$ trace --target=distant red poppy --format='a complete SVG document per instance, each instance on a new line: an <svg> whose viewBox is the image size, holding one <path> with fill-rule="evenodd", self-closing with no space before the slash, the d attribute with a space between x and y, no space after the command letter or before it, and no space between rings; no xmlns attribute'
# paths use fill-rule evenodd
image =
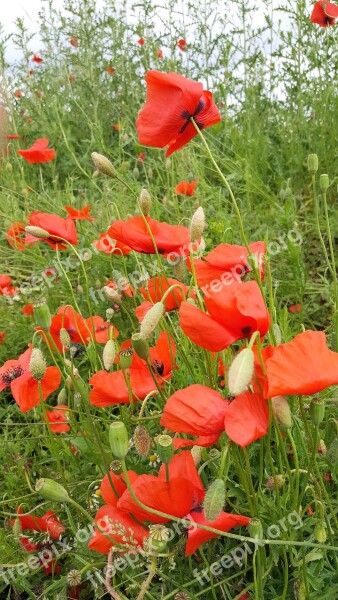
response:
<svg viewBox="0 0 338 600"><path fill-rule="evenodd" d="M29 148L25 150L17 150L17 153L23 157L28 163L33 164L40 163L38 164L49 162L54 160L56 155L55 150L48 148L49 140L46 138L40 138Z"/></svg>
<svg viewBox="0 0 338 600"><path fill-rule="evenodd" d="M144 38L140 37L142 38L139 38L137 42L139 44L137 45L143 46L145 42Z"/></svg>
<svg viewBox="0 0 338 600"><path fill-rule="evenodd" d="M112 75L110 76L114 76L116 73L116 69L114 67L110 66L109 65L106 69L107 74Z"/></svg>
<svg viewBox="0 0 338 600"><path fill-rule="evenodd" d="M201 83L195 82L175 73L163 73L152 69L146 73L147 91L146 104L140 112L136 124L140 144L160 148L168 146L166 157L181 148L197 135L196 129L190 121L193 117L199 129L203 129L217 123L221 120L221 116L213 100L212 95L209 91L204 91Z"/></svg>
<svg viewBox="0 0 338 600"><path fill-rule="evenodd" d="M208 314L204 312L198 307L187 302L182 302L180 309L180 324L183 331L195 344L214 352L218 352L226 348L238 339L249 338L254 331L259 331L262 337L266 334L270 326L270 316L259 288L255 280L242 283L235 282L230 285L222 285L221 281L219 288L208 291L204 299Z"/></svg>
<svg viewBox="0 0 338 600"><path fill-rule="evenodd" d="M227 513L222 511L217 518L212 522L207 520L202 509L198 509L191 512L188 518L192 521L192 527L188 529L188 535L185 552L185 556L188 556L192 554L202 545L211 539L218 537L218 535L198 528L193 525L194 523L214 528L224 532L228 532L235 527L243 526L247 526L251 520L250 517Z"/></svg>
<svg viewBox="0 0 338 600"><path fill-rule="evenodd" d="M114 544L114 540L119 544L125 547L125 552L130 552L134 549L142 549L144 542L149 536L149 530L140 524L136 522L132 515L120 510L115 506L107 504L101 507L98 511L95 517L96 522L100 525L101 529L95 528L93 538L89 541L88 546L90 549L103 554L107 554ZM104 530L105 534L99 529Z"/></svg>
<svg viewBox="0 0 338 600"><path fill-rule="evenodd" d="M150 361L153 373L151 374L145 361L143 360L134 353L131 365L128 372L130 379L130 384L133 394L132 398L135 403L138 399L142 400L156 387L152 376L154 376L159 386L163 386L165 380L169 380L172 375L172 371L175 367L175 362L176 348L173 339L169 337L167 333L161 332L159 336L155 347L150 349ZM93 386L90 395L90 401L92 405L102 407L124 403L129 403L129 391L125 379L126 375L121 369L110 373L102 370L94 374L89 381L90 385Z"/></svg>
<svg viewBox="0 0 338 600"><path fill-rule="evenodd" d="M38 64L43 62L43 61L42 57L38 56L40 55L34 54L31 60L32 60L32 62L38 63Z"/></svg>
<svg viewBox="0 0 338 600"><path fill-rule="evenodd" d="M186 50L187 43L185 39L182 38L178 40L177 45L177 46L182 52Z"/></svg>
<svg viewBox="0 0 338 600"><path fill-rule="evenodd" d="M21 137L17 134L7 134L6 137L6 139L11 140L16 140L20 138Z"/></svg>
<svg viewBox="0 0 338 600"><path fill-rule="evenodd" d="M73 220L83 220L94 221L94 218L90 215L90 211L91 209L90 205L87 205L81 209L74 209L73 207L69 206L64 206L64 208L67 212L69 217Z"/></svg>
<svg viewBox="0 0 338 600"><path fill-rule="evenodd" d="M16 98L21 98L22 96L22 90L20 89L16 89L13 94Z"/></svg>
<svg viewBox="0 0 338 600"><path fill-rule="evenodd" d="M113 129L118 132L120 128L119 124L118 123L114 123L116 124L113 124Z"/></svg>
<svg viewBox="0 0 338 600"><path fill-rule="evenodd" d="M338 6L324 0L320 0L315 3L310 19L314 23L319 25L322 27L326 27L335 25L336 18L338 18Z"/></svg>
<svg viewBox="0 0 338 600"><path fill-rule="evenodd" d="M79 46L79 38L75 36L74 36L69 39L70 46L71 45L76 48L80 47Z"/></svg>
<svg viewBox="0 0 338 600"><path fill-rule="evenodd" d="M300 312L301 312L302 308L302 305L300 304L295 304L297 305L293 305L289 306L289 312L295 314L293 313Z"/></svg>
<svg viewBox="0 0 338 600"><path fill-rule="evenodd" d="M46 414L48 421L50 430L54 433L59 434L67 432L71 429L68 423L69 418L68 415L69 407L66 405L58 405L51 411L47 410Z"/></svg>
<svg viewBox="0 0 338 600"><path fill-rule="evenodd" d="M176 286L167 296L164 302L166 311L171 311L177 309L180 305L184 298L190 297L189 296L190 287L173 278L162 276L154 277L148 280L146 287L139 288L140 292L146 300L150 300L153 304L160 301L167 290L174 285Z"/></svg>
<svg viewBox="0 0 338 600"><path fill-rule="evenodd" d="M132 248L128 245L122 242L113 239L110 235L109 230L99 235L99 240L94 240L95 247L100 251L105 253L109 255L111 254L120 255L127 255L132 252Z"/></svg>
<svg viewBox="0 0 338 600"><path fill-rule="evenodd" d="M29 303L24 305L21 312L25 315L30 316L34 314L34 308L32 303Z"/></svg>
<svg viewBox="0 0 338 600"><path fill-rule="evenodd" d="M22 413L30 410L40 403L38 388L38 381L34 379L29 370L29 363L32 351L30 347L16 360L11 359L5 362L0 369L0 392L6 388L10 387L13 396L19 407ZM58 389L61 379L61 375L59 370L56 366L51 366L46 369L45 375L41 380L42 395L44 400L52 393Z"/></svg>
<svg viewBox="0 0 338 600"><path fill-rule="evenodd" d="M145 158L145 153L143 152L139 154L137 158L139 162L143 162Z"/></svg>
<svg viewBox="0 0 338 600"><path fill-rule="evenodd" d="M179 195L194 196L194 193L197 186L197 180L195 180L190 182L188 181L182 181L175 186L175 192Z"/></svg>
<svg viewBox="0 0 338 600"><path fill-rule="evenodd" d="M60 251L68 247L57 238L62 238L73 245L77 245L78 241L75 225L71 218L64 219L58 215L51 213L47 213L36 211L29 215L28 222L28 226L35 226L43 229L49 233L50 237L42 239L29 234L26 235L25 244L29 244L35 242L44 242L53 248L57 247Z"/></svg>
<svg viewBox="0 0 338 600"><path fill-rule="evenodd" d="M4 344L5 342L6 332L4 331L0 331L0 344Z"/></svg>
<svg viewBox="0 0 338 600"><path fill-rule="evenodd" d="M12 278L7 275L0 275L0 296L14 296L18 293L18 288L12 286Z"/></svg>
<svg viewBox="0 0 338 600"><path fill-rule="evenodd" d="M164 58L163 54L163 50L162 49L158 49L157 51L157 55L158 59L162 59Z"/></svg>
<svg viewBox="0 0 338 600"><path fill-rule="evenodd" d="M136 216L130 218L125 221L115 221L108 230L107 233L111 238L130 247L135 251L147 254L155 254L155 249L154 244L149 233L148 228L151 230L157 249L160 254L166 254L178 252L178 257L182 254L189 254L190 244L190 233L189 228L181 225L170 225L164 222L159 222L149 217L144 218L140 216Z"/></svg>

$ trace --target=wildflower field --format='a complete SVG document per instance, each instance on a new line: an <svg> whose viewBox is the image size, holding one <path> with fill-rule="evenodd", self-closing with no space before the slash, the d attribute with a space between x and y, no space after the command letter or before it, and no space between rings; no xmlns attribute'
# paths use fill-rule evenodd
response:
<svg viewBox="0 0 338 600"><path fill-rule="evenodd" d="M338 469L338 284L337 280L338 214L338 5L321 0L243 0L187 2L65 0L62 11L51 0L42 3L34 33L20 17L11 36L0 29L0 369L1 462L0 599L229 600L333 600L338 597Z"/></svg>

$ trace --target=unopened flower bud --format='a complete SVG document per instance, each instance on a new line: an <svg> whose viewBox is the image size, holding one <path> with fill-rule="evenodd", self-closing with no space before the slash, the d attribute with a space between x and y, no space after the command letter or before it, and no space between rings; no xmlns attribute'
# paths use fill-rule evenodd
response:
<svg viewBox="0 0 338 600"><path fill-rule="evenodd" d="M108 371L110 370L114 363L114 362L116 355L116 349L115 342L112 340L108 340L106 344L105 345L103 352L103 362L104 368Z"/></svg>
<svg viewBox="0 0 338 600"><path fill-rule="evenodd" d="M35 486L35 490L41 497L54 502L65 502L69 501L69 497L68 493L64 487L60 484L50 479L44 478L38 480Z"/></svg>
<svg viewBox="0 0 338 600"><path fill-rule="evenodd" d="M327 538L327 535L326 530L323 524L324 523L318 523L315 528L314 531L314 536L315 540L319 543L325 543Z"/></svg>
<svg viewBox="0 0 338 600"><path fill-rule="evenodd" d="M230 366L228 374L228 387L230 395L237 396L247 390L252 378L254 370L254 353L250 348L246 348L237 355Z"/></svg>
<svg viewBox="0 0 338 600"><path fill-rule="evenodd" d="M139 357L144 360L147 360L150 354L149 345L148 343L140 334L136 333L137 334L133 334L131 338L133 347L134 350Z"/></svg>
<svg viewBox="0 0 338 600"><path fill-rule="evenodd" d="M276 343L277 347L278 346L280 345L282 341L282 337L280 328L278 324L277 323L273 323L272 328Z"/></svg>
<svg viewBox="0 0 338 600"><path fill-rule="evenodd" d="M133 175L136 180L138 180L140 175L140 172L138 168L136 166L133 170Z"/></svg>
<svg viewBox="0 0 338 600"><path fill-rule="evenodd" d="M51 316L50 311L48 306L45 302L36 303L33 307L35 320L37 326L42 328L45 331L49 331L51 324Z"/></svg>
<svg viewBox="0 0 338 600"><path fill-rule="evenodd" d="M163 434L158 436L156 440L157 444L157 452L161 461L166 464L169 463L174 454L174 449L173 442L171 436Z"/></svg>
<svg viewBox="0 0 338 600"><path fill-rule="evenodd" d="M149 433L147 429L143 426L137 426L134 432L133 439L135 448L138 454L143 457L147 457L149 453L151 446L151 438Z"/></svg>
<svg viewBox="0 0 338 600"><path fill-rule="evenodd" d="M150 166L148 169L147 175L148 173L148 179L152 179L153 177L153 170Z"/></svg>
<svg viewBox="0 0 338 600"><path fill-rule="evenodd" d="M120 351L120 365L122 369L128 369L131 365L133 358L133 352L132 348L128 348Z"/></svg>
<svg viewBox="0 0 338 600"><path fill-rule="evenodd" d="M109 323L111 321L115 313L114 309L110 308L109 307L106 311L106 319Z"/></svg>
<svg viewBox="0 0 338 600"><path fill-rule="evenodd" d="M269 490L274 490L275 488L275 481L278 488L281 488L284 484L285 480L283 476L278 474L274 476L276 477L275 478L272 476L269 477L267 481L267 486Z"/></svg>
<svg viewBox="0 0 338 600"><path fill-rule="evenodd" d="M196 445L191 448L191 453L196 467L198 467L202 460L202 454L203 448L199 446Z"/></svg>
<svg viewBox="0 0 338 600"><path fill-rule="evenodd" d="M29 370L34 378L39 381L44 377L47 367L46 362L44 358L40 349L34 348L32 352L29 364Z"/></svg>
<svg viewBox="0 0 338 600"><path fill-rule="evenodd" d="M320 177L320 188L324 193L328 190L330 183L328 174L322 174Z"/></svg>
<svg viewBox="0 0 338 600"><path fill-rule="evenodd" d="M104 286L103 289L105 295L110 301L119 306L122 304L122 300L120 295L118 291L108 286Z"/></svg>
<svg viewBox="0 0 338 600"><path fill-rule="evenodd" d="M63 327L60 330L59 335L61 343L67 350L70 346L71 340L70 336L67 330Z"/></svg>
<svg viewBox="0 0 338 600"><path fill-rule="evenodd" d="M128 432L125 425L122 421L116 421L110 424L109 433L109 441L111 450L114 457L120 460L124 459L128 453L129 447L129 441Z"/></svg>
<svg viewBox="0 0 338 600"><path fill-rule="evenodd" d="M174 266L173 270L174 272L174 276L177 280L182 281L183 281L186 270L185 260L184 259L180 259Z"/></svg>
<svg viewBox="0 0 338 600"><path fill-rule="evenodd" d="M76 289L78 295L81 296L84 294L84 290L82 286L79 284Z"/></svg>
<svg viewBox="0 0 338 600"><path fill-rule="evenodd" d="M287 400L284 396L276 396L271 399L272 407L273 412L275 416L280 424L287 428L291 428L292 424L292 417L290 407Z"/></svg>
<svg viewBox="0 0 338 600"><path fill-rule="evenodd" d="M140 207L142 212L144 216L148 216L150 212L151 206L152 204L151 197L147 189L143 188L141 191L139 199Z"/></svg>
<svg viewBox="0 0 338 600"><path fill-rule="evenodd" d="M324 440L320 439L319 442L317 450L317 452L323 455L324 456L326 456L327 452L327 448L325 443Z"/></svg>
<svg viewBox="0 0 338 600"><path fill-rule="evenodd" d="M249 523L248 528L249 533L251 537L257 540L262 540L263 538L263 530L261 522L258 518L252 518Z"/></svg>
<svg viewBox="0 0 338 600"><path fill-rule="evenodd" d="M59 393L57 397L57 404L60 405L65 405L67 402L67 396L68 396L67 392L65 388L62 388Z"/></svg>
<svg viewBox="0 0 338 600"><path fill-rule="evenodd" d="M191 242L199 241L202 235L205 228L205 217L203 208L199 207L195 212L192 217L190 225L190 238Z"/></svg>
<svg viewBox="0 0 338 600"><path fill-rule="evenodd" d="M9 162L7 162L5 168L6 171L11 173L13 170L12 164Z"/></svg>
<svg viewBox="0 0 338 600"><path fill-rule="evenodd" d="M21 523L19 518L16 518L14 521L12 528L14 538L18 539L21 537L22 533L22 528Z"/></svg>
<svg viewBox="0 0 338 600"><path fill-rule="evenodd" d="M25 229L26 233L30 234L37 238L44 239L46 239L50 237L50 233L44 229L40 227L36 226L29 226L29 225L25 227Z"/></svg>
<svg viewBox="0 0 338 600"><path fill-rule="evenodd" d="M311 154L309 155L308 156L307 162L308 166L308 170L311 174L315 174L317 172L318 168L318 155L316 154Z"/></svg>
<svg viewBox="0 0 338 600"><path fill-rule="evenodd" d="M113 165L108 158L103 155L99 154L100 153L93 152L91 155L92 160L94 164L94 165L98 171L112 178L116 178L116 173L115 169Z"/></svg>
<svg viewBox="0 0 338 600"><path fill-rule="evenodd" d="M317 398L312 398L310 406L310 411L312 423L317 427L318 427L323 420L325 415L325 403L323 399Z"/></svg>
<svg viewBox="0 0 338 600"><path fill-rule="evenodd" d="M158 325L165 312L165 305L161 302L157 302L152 306L146 314L140 326L140 337L144 339L148 339L151 335Z"/></svg>
<svg viewBox="0 0 338 600"><path fill-rule="evenodd" d="M225 498L225 482L221 479L215 479L209 487L206 492L203 504L204 514L207 520L212 522L216 519L224 508Z"/></svg>

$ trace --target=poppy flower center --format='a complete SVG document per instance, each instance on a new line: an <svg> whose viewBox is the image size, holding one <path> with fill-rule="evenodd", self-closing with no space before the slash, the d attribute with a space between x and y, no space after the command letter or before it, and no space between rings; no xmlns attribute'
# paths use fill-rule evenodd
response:
<svg viewBox="0 0 338 600"><path fill-rule="evenodd" d="M164 372L164 366L163 362L159 361L160 360L154 359L152 367L153 371L162 376Z"/></svg>
<svg viewBox="0 0 338 600"><path fill-rule="evenodd" d="M191 119L193 118L195 120L196 124L200 130L203 129L203 124L199 122L196 120L196 116L203 110L205 106L205 102L201 97L195 110L191 115L188 111L182 111L181 118L185 120L184 124L179 131L180 134L183 133L189 124Z"/></svg>
<svg viewBox="0 0 338 600"><path fill-rule="evenodd" d="M1 377L3 384L7 385L7 386L11 384L14 380L24 374L24 370L21 366L17 366L4 372Z"/></svg>
<svg viewBox="0 0 338 600"><path fill-rule="evenodd" d="M245 326L242 328L242 332L244 337L248 337L250 334L252 330L252 327L250 326Z"/></svg>

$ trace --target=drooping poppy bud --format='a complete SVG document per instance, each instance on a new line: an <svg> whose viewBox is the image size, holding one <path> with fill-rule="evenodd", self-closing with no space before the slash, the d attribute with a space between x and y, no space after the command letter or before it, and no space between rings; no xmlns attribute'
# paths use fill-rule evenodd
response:
<svg viewBox="0 0 338 600"><path fill-rule="evenodd" d="M110 160L103 155L99 154L100 153L93 152L91 155L92 160L94 164L94 165L98 171L112 178L116 178L116 172L114 167Z"/></svg>
<svg viewBox="0 0 338 600"><path fill-rule="evenodd" d="M35 491L42 497L48 500L55 502L66 502L70 500L68 493L64 487L60 484L50 479L46 478L40 478L36 483L35 487Z"/></svg>
<svg viewBox="0 0 338 600"><path fill-rule="evenodd" d="M272 409L275 416L280 424L289 429L292 425L292 416L289 404L285 396L276 396L271 399L272 405Z"/></svg>
<svg viewBox="0 0 338 600"><path fill-rule="evenodd" d="M67 392L65 388L62 388L59 393L57 397L57 404L60 405L65 405L67 401Z"/></svg>
<svg viewBox="0 0 338 600"><path fill-rule="evenodd" d="M202 235L205 228L205 217L203 208L199 207L195 212L192 217L190 225L190 236L191 242L195 242L199 241Z"/></svg>
<svg viewBox="0 0 338 600"><path fill-rule="evenodd" d="M230 395L236 396L247 390L252 378L254 370L254 353L250 348L246 348L238 354L230 366L228 376L228 386Z"/></svg>
<svg viewBox="0 0 338 600"><path fill-rule="evenodd" d="M106 344L105 345L103 352L103 362L104 368L108 371L109 371L114 363L114 362L116 355L116 349L115 342L112 340L108 340Z"/></svg>
<svg viewBox="0 0 338 600"><path fill-rule="evenodd" d="M29 225L25 227L25 232L32 235L37 238L45 239L50 237L50 233L48 232L44 229L40 227L36 226L29 226Z"/></svg>
<svg viewBox="0 0 338 600"><path fill-rule="evenodd" d="M61 344L67 349L69 349L71 341L71 339L67 330L63 327L60 330L59 336L60 338Z"/></svg>
<svg viewBox="0 0 338 600"><path fill-rule="evenodd" d="M122 300L120 294L114 289L108 286L104 286L103 290L106 297L115 304L119 306L122 304Z"/></svg>
<svg viewBox="0 0 338 600"><path fill-rule="evenodd" d="M112 453L114 457L120 460L124 459L128 453L129 447L129 443L128 432L123 422L119 421L116 421L110 424L109 433L109 441Z"/></svg>
<svg viewBox="0 0 338 600"><path fill-rule="evenodd" d="M319 543L325 543L327 538L327 535L326 530L322 522L317 524L314 530L314 536L315 540Z"/></svg>
<svg viewBox="0 0 338 600"><path fill-rule="evenodd" d="M338 465L338 437L336 437L331 443L327 451L327 453L326 457L329 463L334 465Z"/></svg>
<svg viewBox="0 0 338 600"><path fill-rule="evenodd" d="M225 484L223 480L218 478L219 479L215 479L208 489L205 496L203 506L204 510L204 514L207 520L211 522L217 519L224 507L225 501Z"/></svg>
<svg viewBox="0 0 338 600"><path fill-rule="evenodd" d="M152 204L151 197L147 189L143 188L141 191L139 199L140 207L142 212L144 216L148 216L150 213L151 206Z"/></svg>

